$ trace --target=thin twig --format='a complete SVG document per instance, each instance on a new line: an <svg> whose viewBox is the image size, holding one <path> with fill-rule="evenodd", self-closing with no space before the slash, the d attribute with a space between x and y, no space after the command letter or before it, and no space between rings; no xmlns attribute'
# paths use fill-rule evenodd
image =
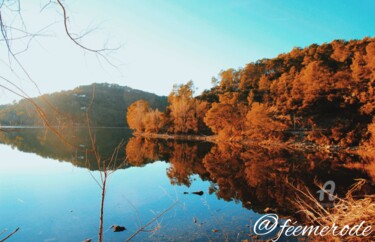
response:
<svg viewBox="0 0 375 242"><path fill-rule="evenodd" d="M126 241L126 242L131 240L133 238L139 233L143 231L144 231L144 229L151 225L153 223L159 218L169 211L170 210L175 206L178 204L178 200L176 200L172 205L163 211L154 218L148 222L148 223L141 227L129 237Z"/></svg>
<svg viewBox="0 0 375 242"><path fill-rule="evenodd" d="M17 228L11 233L6 237L4 239L0 240L0 242L3 242L8 239L18 231L19 231L19 227Z"/></svg>
<svg viewBox="0 0 375 242"><path fill-rule="evenodd" d="M80 38L74 38L71 33L68 26L68 19L67 13L65 7L61 2L60 0L57 0L57 2L60 6L63 12L64 24L65 31L69 39L75 44L81 48L85 50L96 54L101 56L108 64L117 69L117 66L114 65L103 53L103 52L113 50L118 50L119 48L120 47L111 49L108 48L96 49L89 48L81 44L76 40Z"/></svg>
<svg viewBox="0 0 375 242"><path fill-rule="evenodd" d="M135 205L130 202L126 197L125 199L130 205L134 210L136 214L137 219L140 227L142 227L142 222L140 218L138 210L135 206Z"/></svg>

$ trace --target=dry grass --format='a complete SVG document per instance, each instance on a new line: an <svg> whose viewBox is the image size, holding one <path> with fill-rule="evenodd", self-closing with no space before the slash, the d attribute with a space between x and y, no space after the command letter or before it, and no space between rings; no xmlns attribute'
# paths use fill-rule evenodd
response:
<svg viewBox="0 0 375 242"><path fill-rule="evenodd" d="M322 205L308 189L302 190L291 185L298 193L296 201L294 201L294 205L305 215L308 223L316 225L333 227L331 226L335 225L340 229L347 225L351 227L361 224L362 220L366 222L362 228L370 225L374 230L375 226L375 195L366 196L358 199L354 198L352 194L360 189L365 184L365 180L362 179L357 181L346 194L345 198L336 197L336 198L331 208L327 208ZM343 238L339 237L334 237L333 235L315 238L321 241L346 241L375 241L375 234L373 231L369 236L363 237L353 237L347 236Z"/></svg>

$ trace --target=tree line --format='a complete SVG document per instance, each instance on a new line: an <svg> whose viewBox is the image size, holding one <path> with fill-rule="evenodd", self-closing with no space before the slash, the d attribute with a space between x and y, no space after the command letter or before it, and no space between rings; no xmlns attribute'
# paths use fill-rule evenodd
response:
<svg viewBox="0 0 375 242"><path fill-rule="evenodd" d="M272 140L285 141L295 139L299 139L321 145L356 146L362 144L368 148L373 143L375 119L375 38L365 38L360 40L337 40L319 45L313 44L305 48L295 48L288 53L281 54L271 59L263 59L247 64L244 68L223 70L220 74L218 79L212 78L213 87L194 98L194 86L192 81L182 85L175 85L168 98L169 105L165 112L151 109L146 101L138 101L129 106L127 117L129 127L139 132L154 133L189 134L215 134L218 140L234 141L253 140Z"/></svg>

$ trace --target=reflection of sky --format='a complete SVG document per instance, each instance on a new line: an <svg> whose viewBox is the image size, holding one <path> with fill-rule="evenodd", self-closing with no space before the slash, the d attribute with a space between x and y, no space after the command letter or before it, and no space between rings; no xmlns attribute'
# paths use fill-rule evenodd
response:
<svg viewBox="0 0 375 242"><path fill-rule="evenodd" d="M42 241L48 239L56 239L56 241L79 241L96 236L99 222L100 189L86 169L73 167L70 163L41 158L33 154L22 153L8 146L0 145L0 151L2 155L0 162L0 229L7 228L11 230L20 226L20 231L13 237L19 241ZM173 237L188 236L192 238L207 240L209 238L221 237L225 235L236 236L238 232L243 231L241 235L245 236L249 228L245 227L253 213L243 209L240 204L230 203L216 199L216 195L207 195L209 183L201 181L197 176L190 188L183 186L171 186L165 170L170 166L163 162L155 162L144 167L119 170L110 176L105 205L105 222L106 238L117 241L122 241L136 229L137 223L136 213L128 201L134 204L144 224L153 218L154 214L162 211L170 206L178 196L179 201L178 205L159 220L161 227L153 236L161 240ZM107 230L113 224L125 225L129 229L124 233L113 233ZM202 196L192 195L183 195L184 191L197 191L202 190L206 193ZM145 233L136 238L144 240L152 234ZM197 219L203 225L193 224L193 216ZM219 229L218 233L213 233L211 229ZM98 178L98 171L92 174Z"/></svg>

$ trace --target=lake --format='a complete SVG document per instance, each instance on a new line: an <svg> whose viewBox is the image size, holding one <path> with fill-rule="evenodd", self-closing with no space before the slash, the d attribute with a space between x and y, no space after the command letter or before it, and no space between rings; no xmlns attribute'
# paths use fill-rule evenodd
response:
<svg viewBox="0 0 375 242"><path fill-rule="evenodd" d="M124 241L140 228L162 213L160 217L136 236L131 241L239 241L253 239L252 226L259 217L270 211L277 213L279 217L284 219L290 217L302 222L304 218L297 214L293 206L293 200L296 196L296 191L290 186L304 186L314 193L319 189L314 183L323 183L332 179L336 185L336 193L342 197L357 178L363 178L369 182L360 190L361 194L374 194L373 178L366 169L353 169L343 166L343 163L361 164L360 158L350 154L338 154L322 152L305 152L223 144L214 144L203 142L188 142L168 140L155 140L133 137L130 130L121 128L93 128L91 139L86 129L78 128L67 128L58 131L64 136L63 141L49 130L39 128L29 129L11 129L7 132L0 132L0 168L0 234L3 229L9 229L0 238L19 227L19 231L11 237L8 241L83 241L87 239L98 240L99 222L102 190L100 184L103 168L100 164L106 162L109 172L104 203L104 241ZM114 233L111 228L112 224L126 227L126 231ZM282 238L278 241L290 241L290 238Z"/></svg>

